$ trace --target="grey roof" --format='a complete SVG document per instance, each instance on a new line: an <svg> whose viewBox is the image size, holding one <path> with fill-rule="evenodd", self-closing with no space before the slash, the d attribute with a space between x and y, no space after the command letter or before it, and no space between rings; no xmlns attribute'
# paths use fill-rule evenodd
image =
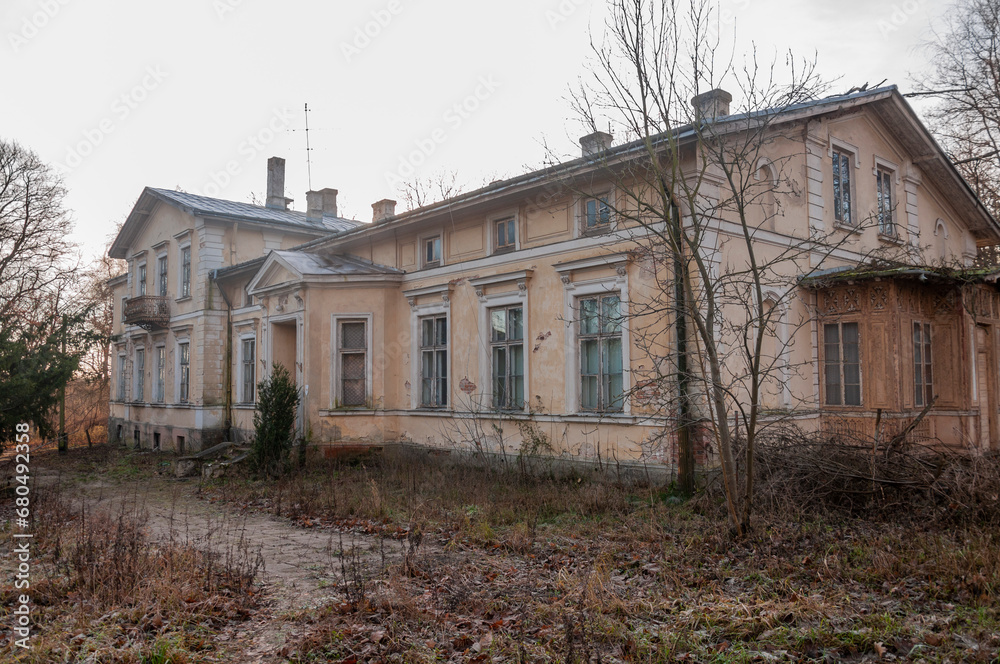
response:
<svg viewBox="0 0 1000 664"><path fill-rule="evenodd" d="M645 140L637 139L615 146L601 154L580 157L510 178L494 182L484 187L398 214L387 224L361 224L349 232L348 236L380 232L386 228L430 216L445 210L451 212L458 206L477 202L484 199L500 197L521 187L540 186L569 176L587 167L600 166L620 157L626 158L632 154L643 154L646 149ZM785 120L789 120L881 99L896 97L904 104L911 117L919 124L918 120L894 84L862 91L813 99L786 106L763 109L749 113L736 113L704 121L703 126L717 125L720 132L741 130L747 125L739 123L761 118L779 116ZM699 131L693 124L684 124L652 137L654 144L695 139ZM971 196L980 212L988 218L995 232L1000 232L1000 228L978 200L974 194L949 161L934 177L939 181L951 176L957 177L965 193ZM325 237L307 241L296 248L303 249L323 246L339 241L339 237ZM943 155L940 148L924 127L919 126L932 146ZM895 116L886 120L891 127L902 122L903 116Z"/></svg>
<svg viewBox="0 0 1000 664"><path fill-rule="evenodd" d="M297 272L304 276L333 275L404 274L401 270L367 261L357 257L340 254L331 256L321 255L289 250L275 250L270 252L283 260Z"/></svg>
<svg viewBox="0 0 1000 664"><path fill-rule="evenodd" d="M182 206L197 214L231 218L266 223L273 223L316 231L343 232L359 227L362 222L326 215L321 222L307 219L306 214L300 211L281 210L245 203L212 198L169 189L148 188L148 191L175 204Z"/></svg>

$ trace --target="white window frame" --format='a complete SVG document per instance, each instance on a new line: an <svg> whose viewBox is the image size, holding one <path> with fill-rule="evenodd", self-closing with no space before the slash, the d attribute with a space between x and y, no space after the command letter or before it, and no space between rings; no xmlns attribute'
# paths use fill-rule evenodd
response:
<svg viewBox="0 0 1000 664"><path fill-rule="evenodd" d="M166 371L166 345L161 343L154 346L154 358L153 381L152 387L153 391L152 397L154 403L166 403L165 385Z"/></svg>
<svg viewBox="0 0 1000 664"><path fill-rule="evenodd" d="M139 297L145 296L148 292L147 288L148 284L148 272L146 259L136 264L136 296Z"/></svg>
<svg viewBox="0 0 1000 664"><path fill-rule="evenodd" d="M168 293L168 286L167 281L169 278L169 262L168 253L165 251L158 254L156 258L156 282L157 288L156 295L162 297L166 297ZM161 273L161 263L165 266L165 270Z"/></svg>
<svg viewBox="0 0 1000 664"><path fill-rule="evenodd" d="M134 349L132 397L132 402L142 402L145 400L144 377L146 366L146 359L145 346L139 345ZM142 358L142 362L138 362L140 355Z"/></svg>
<svg viewBox="0 0 1000 664"><path fill-rule="evenodd" d="M874 154L872 172L876 179L876 194L875 207L876 217L880 214L878 197L879 171L886 172L890 177L890 207L889 211L893 233L884 232L880 221L878 228L878 232L881 237L896 240L901 238L900 212L905 213L905 204L901 206L899 199L901 179L899 166L893 162Z"/></svg>
<svg viewBox="0 0 1000 664"><path fill-rule="evenodd" d="M616 276L583 281L573 281L571 277L572 266L568 265L561 270L557 267L557 271L562 273L564 285L564 311L563 318L566 328L565 397L566 409L568 413L606 417L631 414L631 400L629 396L632 385L630 356L631 344L628 290L628 278L624 261L616 261L611 265L617 265ZM579 320L576 302L581 298L603 294L617 294L620 300L623 375L622 388L625 395L621 411L606 411L608 412L582 410L580 404L580 364L578 330Z"/></svg>
<svg viewBox="0 0 1000 664"><path fill-rule="evenodd" d="M487 218L489 242L488 244L490 255L500 253L504 254L517 251L521 249L521 230L520 217L516 208L492 215ZM514 223L515 235L513 246L498 247L496 228L498 224L503 221L510 221L512 219Z"/></svg>
<svg viewBox="0 0 1000 664"><path fill-rule="evenodd" d="M125 402L128 394L127 387L127 377L128 373L127 364L127 353L122 349L118 354L117 380L116 393L116 400L120 402Z"/></svg>
<svg viewBox="0 0 1000 664"><path fill-rule="evenodd" d="M575 224L577 237L584 237L607 234L616 230L618 221L616 212L617 206L617 191L612 185L605 188L598 188L590 191L577 199L575 207ZM592 200L607 200L609 222L606 225L598 224L592 227L587 227L587 203Z"/></svg>
<svg viewBox="0 0 1000 664"><path fill-rule="evenodd" d="M373 348L373 315L370 311L360 313L347 313L331 315L331 382L330 386L331 402L331 409L335 408L357 410L365 410L373 408ZM342 406L342 368L340 360L340 324L347 322L363 322L365 326L366 345L365 354L365 405Z"/></svg>
<svg viewBox="0 0 1000 664"><path fill-rule="evenodd" d="M123 328L126 324L125 321L126 305L127 307L128 296L122 296L121 299L121 324Z"/></svg>
<svg viewBox="0 0 1000 664"><path fill-rule="evenodd" d="M418 241L419 264L422 269L431 269L443 266L445 265L444 256L444 233L441 229L440 231L425 234L421 235ZM439 243L439 257L437 261L426 261L426 243L436 238Z"/></svg>
<svg viewBox="0 0 1000 664"><path fill-rule="evenodd" d="M193 257L191 248L191 244L189 241L178 245L178 265L177 300L188 299L191 295L191 274L193 266ZM186 271L184 264L184 258L185 250L188 254L188 263Z"/></svg>
<svg viewBox="0 0 1000 664"><path fill-rule="evenodd" d="M175 390L175 402L179 404L191 404L191 369L192 359L190 338L177 338L176 345L176 367ZM184 383L184 379L182 365L182 346L187 346L188 354L187 393L185 399L182 389Z"/></svg>
<svg viewBox="0 0 1000 664"><path fill-rule="evenodd" d="M492 410L493 404L492 365L490 309L520 305L522 309L522 322L524 330L524 343L525 347L523 372L525 401L524 412L528 412L530 407L530 347L532 339L530 333L529 286L532 270L526 270L470 280L470 284L475 288L480 303L479 310L479 328L482 332L482 341L479 345L479 384L483 386L482 393L483 407ZM504 290L490 294L484 293L487 287L496 287L504 285Z"/></svg>
<svg viewBox="0 0 1000 664"><path fill-rule="evenodd" d="M448 405L434 410L447 409L454 409L454 390L455 384L452 374L454 349L452 319L450 309L450 284L440 285L403 292L409 301L411 310L410 321L410 380L411 410L426 410L420 406L421 377L420 370L420 320L425 317L443 315L447 318L448 380ZM416 304L417 297L439 295L441 300L422 304Z"/></svg>
<svg viewBox="0 0 1000 664"><path fill-rule="evenodd" d="M836 201L835 194L831 202L831 207L833 211L833 225L846 229L856 229L859 225L858 212L858 176L857 171L861 168L860 153L858 147L840 139L830 136L829 141L827 165L831 170L831 194L834 194L834 177L832 167L832 160L835 152L845 153L854 158L848 160L853 166L850 176L851 180L850 195L850 221L837 220Z"/></svg>
<svg viewBox="0 0 1000 664"><path fill-rule="evenodd" d="M248 405L256 403L256 386L258 374L256 367L257 362L258 348L256 333L249 333L238 336L239 346L239 360L238 391L239 403L243 405ZM247 395L246 377L245 373L247 363L245 343L252 340L254 351L254 356L249 363L253 368L253 377L251 390L251 394Z"/></svg>

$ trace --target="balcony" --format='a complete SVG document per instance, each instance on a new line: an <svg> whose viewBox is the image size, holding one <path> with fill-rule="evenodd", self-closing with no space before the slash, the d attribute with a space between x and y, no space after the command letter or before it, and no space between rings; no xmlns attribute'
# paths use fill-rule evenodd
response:
<svg viewBox="0 0 1000 664"><path fill-rule="evenodd" d="M149 330L168 327L170 315L167 297L145 295L128 299L125 304L124 317L124 323L138 326Z"/></svg>

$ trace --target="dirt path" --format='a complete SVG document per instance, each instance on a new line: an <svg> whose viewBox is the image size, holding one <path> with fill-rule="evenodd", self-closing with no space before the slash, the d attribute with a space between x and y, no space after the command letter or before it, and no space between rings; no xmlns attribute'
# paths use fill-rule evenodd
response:
<svg viewBox="0 0 1000 664"><path fill-rule="evenodd" d="M196 480L182 481L156 476L139 482L108 483L93 481L71 484L76 501L93 511L102 510L114 515L122 511L146 516L148 529L154 538L189 544L204 550L210 550L230 561L251 565L259 556L264 566L257 576L264 586L264 605L251 621L227 627L218 639L225 652L223 660L249 663L283 661L276 653L290 640L300 635L300 630L280 618L290 613L319 606L335 599L341 578L340 550L355 551L363 564L376 568L399 556L398 550L382 551L376 538L360 534L343 534L328 528L301 528L271 515L239 512L225 503L208 501L198 495L199 484ZM55 476L41 481L59 481ZM61 479L65 488L69 478Z"/></svg>

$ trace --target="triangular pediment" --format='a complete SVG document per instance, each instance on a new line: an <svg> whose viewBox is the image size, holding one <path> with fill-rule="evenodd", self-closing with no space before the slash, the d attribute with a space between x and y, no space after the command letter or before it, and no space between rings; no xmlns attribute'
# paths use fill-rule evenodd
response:
<svg viewBox="0 0 1000 664"><path fill-rule="evenodd" d="M271 251L260 268L247 286L248 292L254 293L287 283L297 282L303 280L303 275L297 271L277 252Z"/></svg>

